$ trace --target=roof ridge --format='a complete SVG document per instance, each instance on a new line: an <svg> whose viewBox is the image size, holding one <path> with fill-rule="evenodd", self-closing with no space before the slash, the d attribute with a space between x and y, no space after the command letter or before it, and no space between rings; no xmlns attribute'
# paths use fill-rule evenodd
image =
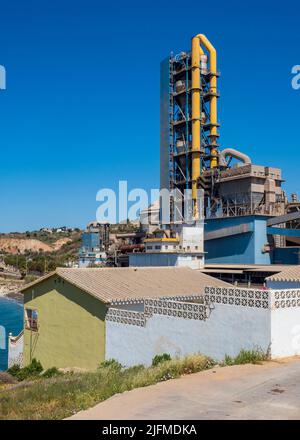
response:
<svg viewBox="0 0 300 440"><path fill-rule="evenodd" d="M288 267L281 271L266 278L266 280L273 281L290 281L294 282L296 281L300 281L300 265L294 265Z"/></svg>

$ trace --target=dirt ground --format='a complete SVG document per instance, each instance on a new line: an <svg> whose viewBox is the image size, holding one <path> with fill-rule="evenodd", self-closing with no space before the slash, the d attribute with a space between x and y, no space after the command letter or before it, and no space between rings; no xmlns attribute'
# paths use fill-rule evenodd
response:
<svg viewBox="0 0 300 440"><path fill-rule="evenodd" d="M79 413L69 418L74 420L83 419L125 419L138 420L165 419L169 420L190 419L300 419L300 357L268 362L261 365L244 365L228 367L218 367L213 369L161 383L156 385L138 389L114 396L90 409Z"/></svg>

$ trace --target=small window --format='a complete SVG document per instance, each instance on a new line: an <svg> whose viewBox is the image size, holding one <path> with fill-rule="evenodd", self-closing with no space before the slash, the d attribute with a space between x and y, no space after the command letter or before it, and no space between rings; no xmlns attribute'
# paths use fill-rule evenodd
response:
<svg viewBox="0 0 300 440"><path fill-rule="evenodd" d="M152 246L149 246L148 244L147 248L148 250L152 250Z"/></svg>
<svg viewBox="0 0 300 440"><path fill-rule="evenodd" d="M157 245L155 247L156 251L157 250L161 249L161 246Z"/></svg>
<svg viewBox="0 0 300 440"><path fill-rule="evenodd" d="M38 329L38 314L37 310L31 309L25 309L25 325L26 329L33 331L37 331Z"/></svg>

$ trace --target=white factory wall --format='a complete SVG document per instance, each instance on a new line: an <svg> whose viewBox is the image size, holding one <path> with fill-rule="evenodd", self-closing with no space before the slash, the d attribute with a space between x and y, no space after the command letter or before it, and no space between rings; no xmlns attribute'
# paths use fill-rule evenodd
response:
<svg viewBox="0 0 300 440"><path fill-rule="evenodd" d="M106 359L115 358L123 365L128 366L139 364L149 365L156 354L168 353L173 357L196 353L201 353L218 360L224 359L225 355L235 356L243 349L260 349L266 352L269 348L270 340L270 310L261 308L250 308L220 304L215 304L215 308L211 312L209 317L205 320L180 318L154 314L145 320L145 327L110 321L106 321Z"/></svg>
<svg viewBox="0 0 300 440"><path fill-rule="evenodd" d="M174 299L162 300L145 299L144 312L110 308L106 318L106 359L116 358L121 364L128 366L142 364L149 365L156 354L168 353L173 357L180 357L188 354L199 353L209 356L218 361L223 360L225 355L236 356L242 349L251 350L259 349L270 354L273 359L296 355L300 355L300 289L272 290L263 290L228 288L215 288L211 287L205 289L204 303L195 303L181 302Z"/></svg>
<svg viewBox="0 0 300 440"><path fill-rule="evenodd" d="M274 358L287 357L289 356L300 355L300 289L289 289L287 290L282 290L272 291L271 320L271 356Z"/></svg>

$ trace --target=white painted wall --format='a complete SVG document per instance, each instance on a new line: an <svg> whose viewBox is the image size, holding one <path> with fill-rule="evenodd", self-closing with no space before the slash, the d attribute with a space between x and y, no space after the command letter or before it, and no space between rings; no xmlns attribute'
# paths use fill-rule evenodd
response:
<svg viewBox="0 0 300 440"><path fill-rule="evenodd" d="M276 358L287 357L296 355L300 355L300 310L299 306L294 308L282 308L271 310L271 354L272 358Z"/></svg>
<svg viewBox="0 0 300 440"><path fill-rule="evenodd" d="M173 357L179 357L193 353L201 353L209 356L217 360L223 360L226 354L233 356L237 355L241 349L254 349L259 348L267 352L270 342L270 309L243 307L220 304L216 304L207 320L203 321L158 315L154 315L147 320L145 327L106 321L106 359L116 358L122 365L129 366L140 364L150 365L155 354L168 353Z"/></svg>
<svg viewBox="0 0 300 440"><path fill-rule="evenodd" d="M271 298L271 355L273 358L288 357L286 356L300 355L300 289L283 289L281 290L273 290Z"/></svg>
<svg viewBox="0 0 300 440"><path fill-rule="evenodd" d="M184 303L172 300L146 300L145 307L145 314L141 315L141 306L136 311L137 315L129 316L130 312L124 310L118 320L106 320L106 359L114 358L126 366L141 364L149 365L156 354L168 353L173 357L180 357L188 354L199 353L209 356L218 361L223 360L226 354L234 357L242 350L260 349L265 352L269 351L273 359L296 355L300 355L300 289L261 290L207 287L205 291L205 304ZM204 316L210 308L209 316L204 320L194 318ZM137 317L139 325L132 324Z"/></svg>

